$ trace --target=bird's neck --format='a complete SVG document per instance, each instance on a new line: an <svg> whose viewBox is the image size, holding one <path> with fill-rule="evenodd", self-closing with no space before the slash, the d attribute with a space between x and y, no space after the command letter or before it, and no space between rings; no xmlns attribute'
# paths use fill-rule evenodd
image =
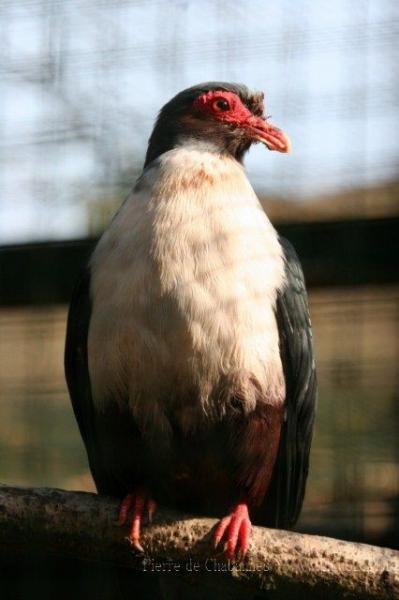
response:
<svg viewBox="0 0 399 600"><path fill-rule="evenodd" d="M150 139L145 161L144 168L153 161L169 151L180 148L187 148L214 154L218 156L227 157L241 164L245 153L249 146L241 147L237 142L234 136L228 139L215 135L210 131L205 138L202 133L198 135L194 132L185 132L177 133L172 130L170 132L162 130L160 131L154 130Z"/></svg>
<svg viewBox="0 0 399 600"><path fill-rule="evenodd" d="M187 134L183 134L178 138L175 146L176 150L180 149L185 150L192 150L201 153L211 154L215 155L219 158L223 158L227 155L223 150L220 143L213 139L203 139Z"/></svg>

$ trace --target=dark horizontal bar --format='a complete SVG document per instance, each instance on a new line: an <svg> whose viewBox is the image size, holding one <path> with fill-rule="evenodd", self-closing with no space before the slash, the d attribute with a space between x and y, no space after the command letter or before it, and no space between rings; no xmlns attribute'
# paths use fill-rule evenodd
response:
<svg viewBox="0 0 399 600"><path fill-rule="evenodd" d="M277 226L279 233L290 240L295 247L302 263L308 286L315 287L354 286L368 284L386 284L399 282L399 218L386 218L382 219L284 224ZM90 239L62 242L50 242L0 247L0 305L36 305L68 302L80 269L86 263L97 240Z"/></svg>

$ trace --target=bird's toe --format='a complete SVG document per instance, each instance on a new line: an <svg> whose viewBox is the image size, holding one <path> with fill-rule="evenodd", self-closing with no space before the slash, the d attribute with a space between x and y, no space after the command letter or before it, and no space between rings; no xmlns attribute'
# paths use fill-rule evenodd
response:
<svg viewBox="0 0 399 600"><path fill-rule="evenodd" d="M127 522L129 513L131 512L131 523L128 537L133 547L142 552L144 551L141 545L140 540L141 528L146 519L150 522L156 509L156 504L149 492L146 488L137 488L134 492L127 495L121 502L117 524L119 525L123 525Z"/></svg>
<svg viewBox="0 0 399 600"><path fill-rule="evenodd" d="M217 548L220 542L224 541L224 552L227 559L240 558L244 557L248 550L251 527L251 522L249 516L247 503L241 502L234 507L231 513L220 521L215 531L214 538L214 547Z"/></svg>

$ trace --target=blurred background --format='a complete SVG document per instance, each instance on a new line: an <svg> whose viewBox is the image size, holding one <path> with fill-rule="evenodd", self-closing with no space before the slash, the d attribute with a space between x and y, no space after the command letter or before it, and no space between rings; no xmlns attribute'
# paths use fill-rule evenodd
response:
<svg viewBox="0 0 399 600"><path fill-rule="evenodd" d="M291 136L293 151L289 157L266 152L264 146L252 148L246 162L249 176L276 228L293 242L302 260L308 282L320 386L320 397L309 484L299 529L395 547L399 547L399 374L399 279L398 74L399 3L395 0L324 0L228 1L222 0L2 0L0 8L0 481L12 484L56 486L71 489L94 489L64 383L63 352L67 304L74 281L93 244L134 182L142 167L147 141L159 107L181 89L206 80L238 81L266 92L266 112Z"/></svg>

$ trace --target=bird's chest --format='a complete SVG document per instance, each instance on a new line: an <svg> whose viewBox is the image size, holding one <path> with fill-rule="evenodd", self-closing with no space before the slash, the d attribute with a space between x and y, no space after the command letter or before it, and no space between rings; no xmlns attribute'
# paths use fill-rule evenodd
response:
<svg viewBox="0 0 399 600"><path fill-rule="evenodd" d="M194 352L200 355L218 354L215 360L238 365L240 352L246 354L247 358L258 349L266 359L266 348L261 336L275 332L274 319L274 296L280 280L280 259L278 249L274 246L275 237L263 213L248 191L237 196L220 187L214 198L198 194L194 202L183 196L174 203L166 203L157 207L152 250L160 280L162 297L175 307L180 320L180 328L174 323L172 332L181 331ZM179 339L179 345L185 340Z"/></svg>
<svg viewBox="0 0 399 600"><path fill-rule="evenodd" d="M135 411L151 413L149 419L159 419L165 405L180 406L189 421L191 412L206 407L213 395L221 397L221 388L228 390L235 386L246 387L248 379L255 378L261 386L269 387L272 395L281 392L282 372L278 349L278 334L273 311L276 291L282 282L283 266L276 234L259 206L251 188L237 172L224 186L211 169L205 178L199 170L195 178L192 169L186 178L180 174L179 184L169 176L152 188L150 197L145 206L139 197L124 207L101 242L92 262L92 290L93 310L89 335L89 366L95 398L104 398L107 390L118 391L120 397L134 398Z"/></svg>

